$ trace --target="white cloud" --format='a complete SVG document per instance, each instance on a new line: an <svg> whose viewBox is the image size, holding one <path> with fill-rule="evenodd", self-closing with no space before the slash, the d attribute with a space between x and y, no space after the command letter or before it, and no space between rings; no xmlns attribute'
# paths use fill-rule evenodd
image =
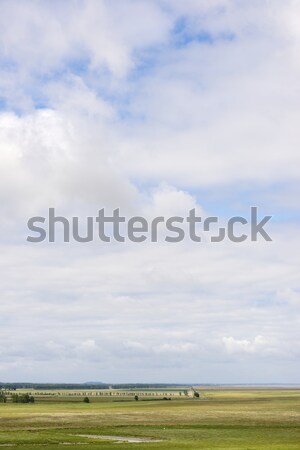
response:
<svg viewBox="0 0 300 450"><path fill-rule="evenodd" d="M287 288L284 289L278 292L277 291L277 295L279 300L283 300L287 302L292 306L298 307L300 304L300 291L298 290L292 289L287 287Z"/></svg>
<svg viewBox="0 0 300 450"><path fill-rule="evenodd" d="M240 340L232 337L222 337L222 341L228 353L258 353L262 351L267 346L268 342L263 336L256 336L252 341L244 339Z"/></svg>
<svg viewBox="0 0 300 450"><path fill-rule="evenodd" d="M1 2L0 33L0 143L1 255L0 312L1 379L11 379L17 368L20 378L38 380L46 374L50 379L71 380L102 379L106 381L167 381L240 382L257 381L296 381L299 371L299 245L297 209L299 205L299 65L298 61L299 35L297 28L299 9L296 2L264 1L243 3L232 0L197 1L193 0L43 2L29 1L25 4L13 0ZM89 245L32 245L25 242L27 218L44 214L53 205L61 215L96 215L98 208L119 208L128 215L185 215L194 207L200 214L221 214L223 222L229 214L247 213L252 202L260 204L262 214L277 211L271 226L273 242L197 244L186 241L179 244L106 245L96 242Z"/></svg>
<svg viewBox="0 0 300 450"><path fill-rule="evenodd" d="M154 4L146 1L135 2L129 1L116 3L112 6L109 2L101 0L94 0L62 3L57 1L53 2L37 3L31 0L25 4L14 1L3 1L1 7L2 11L0 25L2 30L1 37L2 50L4 57L20 66L22 71L43 73L64 68L68 62L80 59L87 61L91 68L95 69L108 68L116 77L125 75L134 63L132 51L155 44L166 38L171 22L163 11ZM132 20L132 16L139 16L141 20Z"/></svg>

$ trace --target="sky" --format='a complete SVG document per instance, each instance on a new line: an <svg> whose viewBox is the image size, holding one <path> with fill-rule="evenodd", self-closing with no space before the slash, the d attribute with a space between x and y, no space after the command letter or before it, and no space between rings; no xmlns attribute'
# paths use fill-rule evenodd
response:
<svg viewBox="0 0 300 450"><path fill-rule="evenodd" d="M145 382L190 383L299 383L300 362L300 240L299 235L300 179L300 3L294 0L261 0L65 0L0 0L0 314L0 381L67 382L101 381L110 383ZM234 243L226 239L220 243L183 241L179 243L158 242L130 243L77 242L29 243L27 221L31 216L45 216L52 206L60 216L85 218L103 208L110 212L117 207L127 217L184 216L194 207L201 215L218 216L223 222L232 216L247 216L251 206L258 206L260 215L273 215L268 228L272 241Z"/></svg>

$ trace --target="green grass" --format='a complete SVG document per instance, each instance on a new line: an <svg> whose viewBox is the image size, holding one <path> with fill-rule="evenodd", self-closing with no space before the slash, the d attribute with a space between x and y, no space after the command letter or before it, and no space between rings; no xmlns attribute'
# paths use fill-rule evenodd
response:
<svg viewBox="0 0 300 450"><path fill-rule="evenodd" d="M4 444L14 444L19 450L67 448L73 450L81 448L100 449L120 449L201 450L246 450L300 450L300 391L288 389L284 390L268 389L228 389L226 390L205 390L205 399L196 400L181 399L169 401L141 401L115 402L110 399L93 402L85 405L82 401L63 402L68 397L47 403L45 399L32 405L16 404L0 404L0 448L15 448ZM103 441L75 436L79 434L125 436L153 438L163 440L156 443L118 443L110 441Z"/></svg>

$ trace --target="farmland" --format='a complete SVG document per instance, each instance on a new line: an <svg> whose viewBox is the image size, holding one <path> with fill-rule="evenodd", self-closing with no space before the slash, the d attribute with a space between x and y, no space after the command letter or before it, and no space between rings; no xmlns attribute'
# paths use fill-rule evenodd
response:
<svg viewBox="0 0 300 450"><path fill-rule="evenodd" d="M67 447L72 450L80 448L103 449L126 449L210 450L214 449L225 450L300 450L300 389L219 388L199 388L200 398L190 397L186 393L180 395L178 389L171 390L143 391L119 391L119 395L108 390L102 396L96 391L29 391L35 397L35 404L12 403L8 397L7 403L0 404L0 448L37 449L54 449ZM87 393L90 403L84 403L83 399ZM28 390L16 390L20 395ZM134 392L138 397L138 401L134 400ZM173 393L173 397L164 395Z"/></svg>

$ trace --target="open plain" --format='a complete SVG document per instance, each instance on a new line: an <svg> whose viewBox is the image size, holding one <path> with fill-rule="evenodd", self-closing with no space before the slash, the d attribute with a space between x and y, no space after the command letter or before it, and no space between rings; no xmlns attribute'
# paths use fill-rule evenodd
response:
<svg viewBox="0 0 300 450"><path fill-rule="evenodd" d="M42 393L29 392L35 397L35 404L12 404L8 396L7 403L0 404L0 448L16 448L21 450L66 448L73 450L80 448L119 450L137 448L141 450L151 449L172 450L300 450L300 389L219 388L199 389L200 398L192 398L175 396L169 401L160 396L139 396L138 401L131 396L97 395L89 395L90 403L84 403L83 396L76 392L51 391Z"/></svg>

